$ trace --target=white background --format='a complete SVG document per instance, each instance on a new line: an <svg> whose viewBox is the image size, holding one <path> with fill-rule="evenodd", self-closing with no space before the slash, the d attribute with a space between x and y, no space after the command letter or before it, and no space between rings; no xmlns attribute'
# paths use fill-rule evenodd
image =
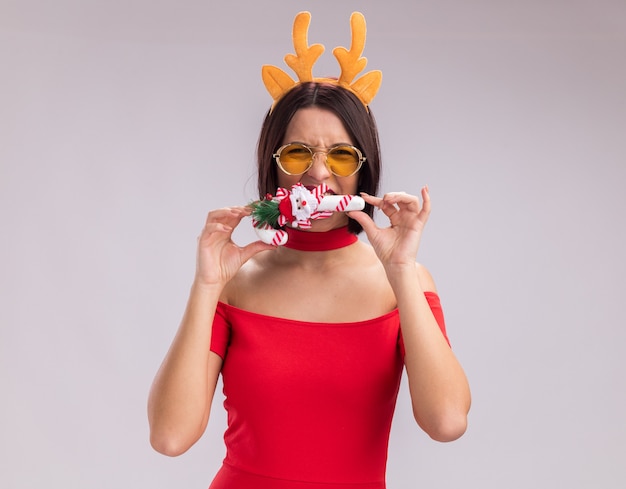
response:
<svg viewBox="0 0 626 489"><path fill-rule="evenodd" d="M388 472L388 488L620 488L626 485L625 315L626 107L626 3L622 0L572 0L308 1L0 0L0 485L4 488L206 488L222 460L225 419L218 394L207 434L188 453L171 460L150 449L145 405L149 386L179 322L193 274L196 237L210 208L247 202L254 196L254 150L261 121L271 101L260 80L260 66L269 63L288 71L282 60L291 47L291 22L300 9L314 14L308 40L325 44L327 51L314 70L317 76L338 74L331 48L349 44L349 13L360 9L368 19L367 68L383 70L383 86L371 106L380 126L385 171L382 189L415 192L428 183L434 206L419 258L432 271L440 291L453 346L471 381L473 400L469 431L451 445L432 442L413 423L404 384L392 432ZM243 244L253 239L247 224L235 237Z"/></svg>

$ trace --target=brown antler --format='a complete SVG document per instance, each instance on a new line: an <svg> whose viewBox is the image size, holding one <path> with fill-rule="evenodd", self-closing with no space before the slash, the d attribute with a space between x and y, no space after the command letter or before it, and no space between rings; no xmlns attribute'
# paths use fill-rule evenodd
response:
<svg viewBox="0 0 626 489"><path fill-rule="evenodd" d="M350 51L343 47L338 47L333 50L333 53L337 59L341 68L341 73L338 82L341 86L348 88L356 94L367 107L376 94L382 81L382 72L375 70L368 72L353 83L352 83L357 74L364 70L367 63L367 58L361 56L364 50L366 35L366 25L364 16L358 12L354 12L351 17L351 29L352 35Z"/></svg>
<svg viewBox="0 0 626 489"><path fill-rule="evenodd" d="M307 82L313 80L312 69L314 64L323 53L325 48L320 44L315 44L309 47L308 44L308 31L311 16L309 12L301 12L296 17L294 21L293 32L293 41L296 55L291 54L287 54L284 59L286 63L296 74L300 82Z"/></svg>
<svg viewBox="0 0 626 489"><path fill-rule="evenodd" d="M287 54L284 59L286 63L296 74L299 82L320 81L337 84L351 91L367 106L375 96L382 82L382 73L377 70L370 71L353 82L357 74L364 70L368 60L361 56L365 47L366 27L364 16L358 12L354 12L351 17L351 26L352 38L350 50L340 47L334 48L333 53L338 61L341 68L341 74L338 80L323 78L314 78L312 71L313 66L324 51L324 46L320 44L308 45L308 32L311 16L309 12L299 12L295 18L292 32L295 54ZM287 92L297 84L287 73L275 66L265 65L262 69L262 78L266 88L272 97L275 103Z"/></svg>

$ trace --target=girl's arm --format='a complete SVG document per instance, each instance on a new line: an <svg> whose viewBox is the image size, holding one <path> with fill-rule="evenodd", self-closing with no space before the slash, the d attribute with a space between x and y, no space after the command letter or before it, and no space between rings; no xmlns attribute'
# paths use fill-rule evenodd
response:
<svg viewBox="0 0 626 489"><path fill-rule="evenodd" d="M210 409L223 359L210 350L212 325L218 301L226 285L235 275L243 264L256 253L273 247L257 241L243 247L236 246L231 239L233 230L251 211L245 207L232 207L210 212L198 241L196 273L183 318L169 350L153 382L148 401L148 414L151 444L157 451L170 456L180 455L189 449L203 434L208 422Z"/></svg>
<svg viewBox="0 0 626 489"><path fill-rule="evenodd" d="M414 416L417 423L432 438L439 441L451 441L461 436L466 430L468 413L470 406L470 390L464 371L444 338L424 295L426 291L436 292L435 284L427 270L415 262L422 232L430 213L430 197L426 186L421 191L423 202L421 206L418 197L403 193L390 193L381 198L362 194L366 202L377 207L389 218L390 227L380 229L364 212L350 212L349 215L361 224L384 267L397 301L405 350L405 361Z"/></svg>

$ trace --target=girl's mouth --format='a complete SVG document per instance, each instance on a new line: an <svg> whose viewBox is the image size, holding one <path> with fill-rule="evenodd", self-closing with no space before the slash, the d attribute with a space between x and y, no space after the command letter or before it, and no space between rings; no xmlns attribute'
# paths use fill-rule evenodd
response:
<svg viewBox="0 0 626 489"><path fill-rule="evenodd" d="M328 188L324 195L334 195L336 194L332 189ZM306 189L312 192L312 191L318 187L310 185L309 185L304 187L306 188Z"/></svg>

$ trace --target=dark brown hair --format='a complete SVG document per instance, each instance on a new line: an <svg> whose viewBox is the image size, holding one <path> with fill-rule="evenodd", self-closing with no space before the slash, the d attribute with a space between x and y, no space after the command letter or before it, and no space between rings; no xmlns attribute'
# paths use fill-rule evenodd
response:
<svg viewBox="0 0 626 489"><path fill-rule="evenodd" d="M278 186L278 169L273 157L274 152L281 146L288 125L295 113L300 109L310 107L317 107L331 111L342 121L355 146L361 150L367 160L359 171L357 192L363 191L375 196L380 184L381 162L378 132L373 115L353 93L339 86L329 83L307 82L298 85L285 94L266 116L260 134L257 147L258 183L259 199L269 193L274 194ZM356 235L363 230L355 220L349 220L349 230ZM372 217L374 208L366 204L365 212Z"/></svg>

